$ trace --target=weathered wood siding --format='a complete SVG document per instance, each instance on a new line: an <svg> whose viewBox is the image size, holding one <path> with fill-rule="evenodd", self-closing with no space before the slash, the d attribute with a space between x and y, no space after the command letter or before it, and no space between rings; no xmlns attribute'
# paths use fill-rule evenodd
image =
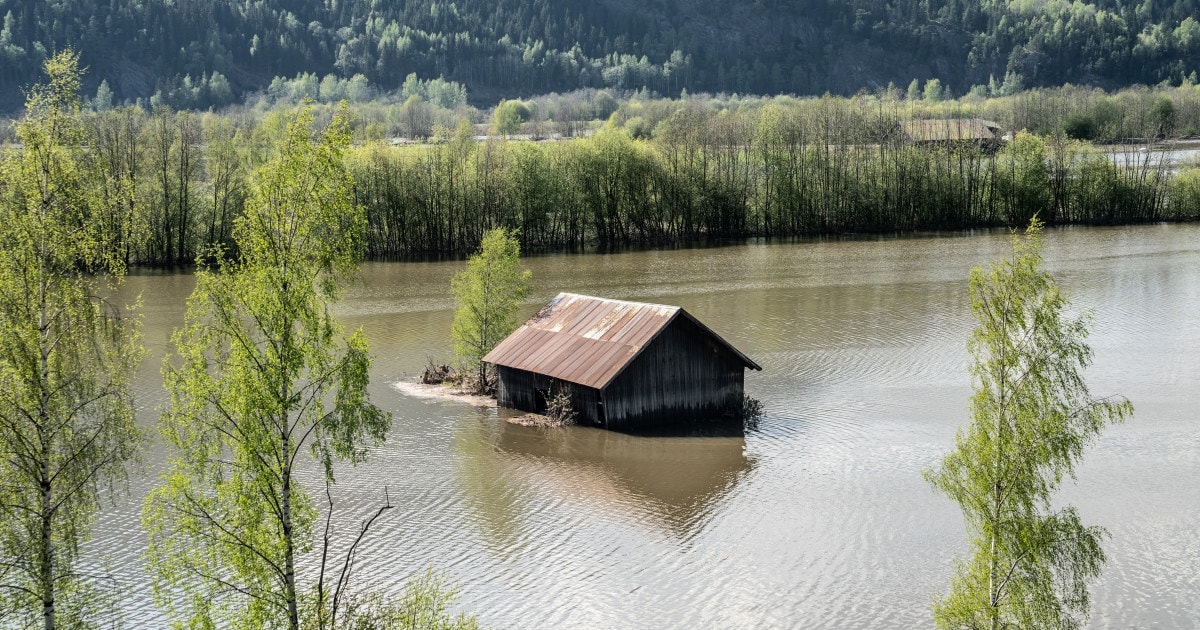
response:
<svg viewBox="0 0 1200 630"><path fill-rule="evenodd" d="M497 366L497 401L500 406L536 413L543 413L546 409L546 392L558 387L570 385L572 406L577 413L576 424L591 425L601 424L598 413L599 392L595 389L561 382L557 382L545 375L501 366Z"/></svg>
<svg viewBox="0 0 1200 630"><path fill-rule="evenodd" d="M603 425L599 416L599 405L600 395L598 390L577 385L572 385L571 393L572 405L577 414L575 422L579 425Z"/></svg>
<svg viewBox="0 0 1200 630"><path fill-rule="evenodd" d="M744 365L732 352L685 317L678 317L650 343L602 393L608 428L633 430L703 418L712 418L721 414L732 400L740 401L744 390Z"/></svg>
<svg viewBox="0 0 1200 630"><path fill-rule="evenodd" d="M512 408L530 412L539 412L538 406L537 389L543 389L549 385L549 378L542 375L497 365L497 388L496 395L498 404L503 407Z"/></svg>

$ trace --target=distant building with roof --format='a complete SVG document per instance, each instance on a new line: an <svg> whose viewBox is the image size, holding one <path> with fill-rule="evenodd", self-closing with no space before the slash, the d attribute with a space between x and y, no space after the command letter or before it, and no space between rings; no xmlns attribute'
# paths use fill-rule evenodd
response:
<svg viewBox="0 0 1200 630"><path fill-rule="evenodd" d="M900 135L904 141L915 145L934 146L975 145L987 151L994 151L999 148L1001 128L997 123L979 118L964 118L960 119L919 119L900 121Z"/></svg>
<svg viewBox="0 0 1200 630"><path fill-rule="evenodd" d="M569 390L577 423L620 430L648 429L665 424L718 416L734 405L740 410L744 389L744 369L762 370L760 366L680 307L615 300L562 292L521 327L495 347L483 360L497 367L497 399L501 406L533 412L543 412L555 391Z"/></svg>

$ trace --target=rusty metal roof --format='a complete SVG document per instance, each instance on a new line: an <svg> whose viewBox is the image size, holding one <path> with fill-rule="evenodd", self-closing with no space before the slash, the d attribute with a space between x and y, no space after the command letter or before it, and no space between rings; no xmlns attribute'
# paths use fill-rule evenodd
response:
<svg viewBox="0 0 1200 630"><path fill-rule="evenodd" d="M909 120L901 122L901 129L913 142L934 142L957 141L993 140L997 137L990 128L989 122L976 118L969 119L943 119Z"/></svg>
<svg viewBox="0 0 1200 630"><path fill-rule="evenodd" d="M761 370L759 366L680 307L608 299L569 293L560 293L528 321L500 343L483 358L484 362L546 375L556 379L602 390L676 317L686 317L728 349L750 369Z"/></svg>

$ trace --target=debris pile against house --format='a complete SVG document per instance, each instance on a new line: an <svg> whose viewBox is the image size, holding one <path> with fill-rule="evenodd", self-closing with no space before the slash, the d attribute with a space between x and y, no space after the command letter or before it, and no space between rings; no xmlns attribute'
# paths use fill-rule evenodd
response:
<svg viewBox="0 0 1200 630"><path fill-rule="evenodd" d="M456 377L456 372L454 368L448 365L439 365L430 360L423 372L420 378L420 383L430 385L441 384L447 382L452 382Z"/></svg>

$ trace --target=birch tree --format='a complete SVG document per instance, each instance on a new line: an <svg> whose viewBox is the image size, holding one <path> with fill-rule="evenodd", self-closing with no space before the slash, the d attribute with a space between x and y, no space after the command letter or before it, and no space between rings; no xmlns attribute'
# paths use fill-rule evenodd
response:
<svg viewBox="0 0 1200 630"><path fill-rule="evenodd" d="M1035 217L1022 238L1014 234L1011 257L994 263L989 270L973 268L970 278L971 308L978 322L969 342L975 391L970 401L971 422L957 434L956 445L936 470L927 471L926 480L961 506L969 535L969 556L957 562L949 592L934 605L935 620L941 628L1079 628L1089 608L1088 581L1100 574L1105 558L1101 544L1107 533L1102 527L1084 525L1074 507L1058 507L1051 500L1065 477L1072 477L1083 451L1108 424L1120 421L1132 414L1132 404L1122 399L1097 399L1091 395L1082 375L1093 355L1086 342L1088 318L1070 316L1068 301L1042 266L1041 224Z"/></svg>
<svg viewBox="0 0 1200 630"><path fill-rule="evenodd" d="M77 54L67 50L48 59L44 65L49 81L30 90L25 115L15 126L23 149L6 154L0 162L0 627L55 627L83 625L96 610L89 610L94 582L76 568L80 544L88 538L103 492L120 489L129 463L137 454L142 437L135 424L129 381L142 354L138 324L105 298L124 277L121 237L108 231L100 184L84 165Z"/></svg>
<svg viewBox="0 0 1200 630"><path fill-rule="evenodd" d="M369 447L384 441L391 417L370 403L367 389L370 362L367 341L360 329L347 337L328 309L357 270L365 231L364 211L351 201L351 182L341 159L351 137L344 108L321 134L314 134L311 108L291 115L270 159L253 174L245 214L236 220L233 234L240 256L199 270L183 328L174 335L175 354L163 367L172 405L161 417L160 429L173 453L170 469L147 499L143 519L150 535L149 563L156 575L156 600L190 627L299 628L302 622L320 627L332 625L327 609L324 568L301 576L297 561L311 549L316 508L297 474L306 452L312 455L329 485L334 481L334 461L362 462Z"/></svg>

